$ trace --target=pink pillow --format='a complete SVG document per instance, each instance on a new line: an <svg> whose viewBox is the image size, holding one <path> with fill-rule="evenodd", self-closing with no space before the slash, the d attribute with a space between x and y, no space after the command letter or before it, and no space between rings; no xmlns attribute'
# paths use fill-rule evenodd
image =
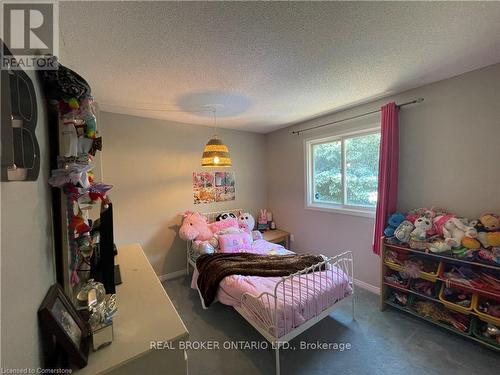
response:
<svg viewBox="0 0 500 375"><path fill-rule="evenodd" d="M221 230L227 228L231 227L235 227L237 228L239 227L238 222L238 220L234 218L230 218L232 219L221 220L223 221L217 221L210 224L209 225L213 233L216 233Z"/></svg>
<svg viewBox="0 0 500 375"><path fill-rule="evenodd" d="M251 242L252 244L252 239L248 233L237 233L233 234L227 234L219 236L219 251L223 253L235 253L246 252L252 249Z"/></svg>

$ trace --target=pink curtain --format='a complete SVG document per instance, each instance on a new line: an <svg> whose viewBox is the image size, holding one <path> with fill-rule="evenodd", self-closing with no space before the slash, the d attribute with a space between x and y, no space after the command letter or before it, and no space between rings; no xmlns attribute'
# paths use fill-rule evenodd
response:
<svg viewBox="0 0 500 375"><path fill-rule="evenodd" d="M396 211L398 187L398 168L399 146L399 128L398 124L399 116L399 110L395 103L391 102L381 107L381 135L379 161L378 188L374 237L373 244L373 252L380 255L380 240L387 222L388 215Z"/></svg>

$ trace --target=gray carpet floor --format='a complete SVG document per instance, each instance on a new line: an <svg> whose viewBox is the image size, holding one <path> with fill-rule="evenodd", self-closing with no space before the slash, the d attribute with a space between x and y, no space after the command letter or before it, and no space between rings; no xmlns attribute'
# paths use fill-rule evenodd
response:
<svg viewBox="0 0 500 375"><path fill-rule="evenodd" d="M383 313L378 310L378 296L357 287L355 296L356 308L356 320L352 320L350 299L339 303L338 309L329 316L293 340L288 350L281 350L281 374L333 374L344 375L405 374L433 374L440 375L479 374L484 375L500 373L500 354L405 313L389 307ZM189 287L190 281L185 276L164 283L165 288L189 331L191 341L218 341L221 350L188 350L189 375L212 374L244 375L249 374L275 374L274 350L269 349L258 349L226 350L222 348L227 342L252 341L260 343L266 341L233 308L216 303L207 310L202 310L197 292ZM348 350L316 350L300 349L300 345L318 343L349 343L352 347Z"/></svg>

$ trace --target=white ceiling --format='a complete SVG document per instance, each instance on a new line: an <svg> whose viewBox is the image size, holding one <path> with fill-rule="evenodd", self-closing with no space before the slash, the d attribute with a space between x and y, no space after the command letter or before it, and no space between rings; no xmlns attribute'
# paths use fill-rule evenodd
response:
<svg viewBox="0 0 500 375"><path fill-rule="evenodd" d="M208 106L216 104L220 126L263 133L328 112L483 67L500 61L500 2L439 3L427 2L383 3L375 2L161 2L60 2L61 62L84 76L92 86L94 95L104 110L172 120L185 123L211 125L210 112L183 113L187 110L203 110Z"/></svg>

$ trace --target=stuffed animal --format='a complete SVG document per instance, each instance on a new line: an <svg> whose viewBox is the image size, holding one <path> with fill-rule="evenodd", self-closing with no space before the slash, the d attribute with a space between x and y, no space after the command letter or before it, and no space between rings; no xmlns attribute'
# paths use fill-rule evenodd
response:
<svg viewBox="0 0 500 375"><path fill-rule="evenodd" d="M238 219L239 227L249 233L254 230L255 224L255 220L251 214L247 212L244 212L240 211L238 215Z"/></svg>
<svg viewBox="0 0 500 375"><path fill-rule="evenodd" d="M252 239L255 241L256 240L262 239L263 237L262 233L257 230L253 230L255 226L255 220L251 214L247 212L243 213L245 212L240 211L238 215L238 220L240 229L244 230L246 232L252 235Z"/></svg>
<svg viewBox="0 0 500 375"><path fill-rule="evenodd" d="M451 250L451 246L445 241L440 239L440 240L435 241L431 242L429 246L429 250L434 253L440 253L444 252L449 251Z"/></svg>
<svg viewBox="0 0 500 375"><path fill-rule="evenodd" d="M410 235L413 230L416 227L408 220L404 220L396 229L394 232L395 237L401 242L406 243L410 242Z"/></svg>
<svg viewBox="0 0 500 375"><path fill-rule="evenodd" d="M212 223L208 224L211 230L214 234L219 232L225 229L231 228L235 229L239 229L239 227L238 220L234 218L230 217L228 218L220 221L216 221Z"/></svg>
<svg viewBox="0 0 500 375"><path fill-rule="evenodd" d="M387 237L393 237L395 232L395 231L398 227L405 219L405 214L396 212L391 215L388 220L388 226L386 227L384 231L384 235Z"/></svg>
<svg viewBox="0 0 500 375"><path fill-rule="evenodd" d="M496 247L500 246L500 231L496 231L498 232L480 232L477 237L479 241L484 248L495 247Z"/></svg>
<svg viewBox="0 0 500 375"><path fill-rule="evenodd" d="M478 227L480 228L478 233L477 238L481 244L484 248L495 247L500 246L500 220L499 216L492 214L484 214L480 217Z"/></svg>
<svg viewBox="0 0 500 375"><path fill-rule="evenodd" d="M260 214L258 219L258 223L261 224L267 224L267 209L260 209Z"/></svg>
<svg viewBox="0 0 500 375"><path fill-rule="evenodd" d="M194 241L192 245L193 250L200 254L210 254L215 252L218 247L218 241L216 237L215 236L210 239L211 240L205 241Z"/></svg>
<svg viewBox="0 0 500 375"><path fill-rule="evenodd" d="M225 212L220 214L216 217L216 221L223 221L229 219L237 219L237 215L235 213L231 212Z"/></svg>
<svg viewBox="0 0 500 375"><path fill-rule="evenodd" d="M447 244L452 248L458 248L462 246L462 241L464 237L477 238L477 230L471 226L468 226L469 220L464 218L459 218L452 214L442 214L434 218L434 228L437 234L442 236Z"/></svg>
<svg viewBox="0 0 500 375"><path fill-rule="evenodd" d="M423 216L427 217L428 218L433 219L437 216L441 215L445 212L441 209L431 207L430 209L426 208L419 208L409 211L406 216L406 220L408 220L413 223L419 218Z"/></svg>
<svg viewBox="0 0 500 375"><path fill-rule="evenodd" d="M462 246L468 249L479 249L481 246L481 244L476 238L470 237L466 235L466 236L463 237L462 242Z"/></svg>
<svg viewBox="0 0 500 375"><path fill-rule="evenodd" d="M500 230L500 217L496 215L492 214L484 214L480 217L479 221L483 226L486 231L491 232Z"/></svg>
<svg viewBox="0 0 500 375"><path fill-rule="evenodd" d="M213 236L213 232L209 226L205 217L204 217L198 212L186 211L183 215L184 218L181 226L179 230L179 236L184 240L193 240L206 241L210 240Z"/></svg>
<svg viewBox="0 0 500 375"><path fill-rule="evenodd" d="M431 230L432 228L432 219L429 218L425 216L422 216L416 219L414 224L415 228L411 233L411 238L415 240L423 240L427 239L427 232Z"/></svg>

